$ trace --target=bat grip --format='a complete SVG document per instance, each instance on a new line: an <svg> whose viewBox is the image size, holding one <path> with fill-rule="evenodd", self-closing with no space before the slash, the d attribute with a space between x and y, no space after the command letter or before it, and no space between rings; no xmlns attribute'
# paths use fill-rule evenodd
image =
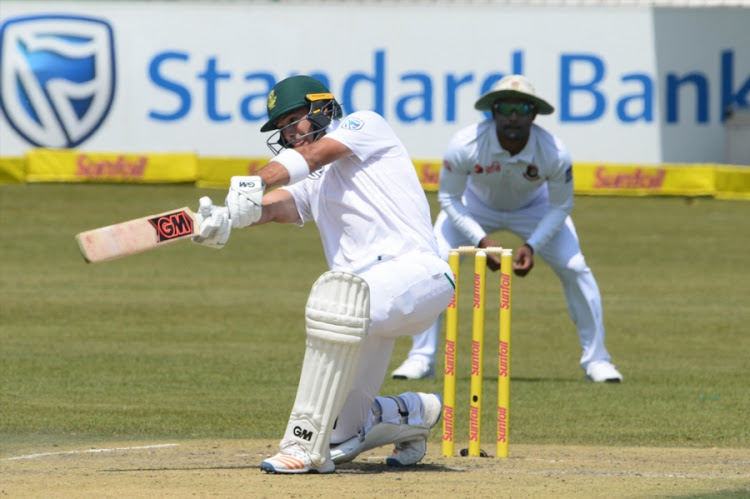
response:
<svg viewBox="0 0 750 499"><path fill-rule="evenodd" d="M205 196L200 199L199 213L202 215L203 219L210 218L213 207L212 201L209 197Z"/></svg>

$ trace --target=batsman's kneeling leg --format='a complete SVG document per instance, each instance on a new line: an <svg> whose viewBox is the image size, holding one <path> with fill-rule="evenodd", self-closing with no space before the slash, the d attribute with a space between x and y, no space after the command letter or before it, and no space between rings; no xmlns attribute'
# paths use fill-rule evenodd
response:
<svg viewBox="0 0 750 499"><path fill-rule="evenodd" d="M368 285L364 280L353 274L337 271L329 271L322 275L313 286L306 307L306 350L297 394L285 434L280 449L291 443L297 443L307 450L314 465L322 466L330 457L329 445L334 423L340 412L351 386L364 338L368 331L370 306Z"/></svg>
<svg viewBox="0 0 750 499"><path fill-rule="evenodd" d="M386 445L393 444L398 448L400 444L410 442L426 442L431 429L439 420L442 408L442 402L439 396L432 394L407 392L395 397L377 397L373 404L371 411L371 420L372 424L365 427L364 435L358 435L347 441L332 447L331 457L336 465L351 461L362 452ZM424 456L424 452L407 464L415 464Z"/></svg>

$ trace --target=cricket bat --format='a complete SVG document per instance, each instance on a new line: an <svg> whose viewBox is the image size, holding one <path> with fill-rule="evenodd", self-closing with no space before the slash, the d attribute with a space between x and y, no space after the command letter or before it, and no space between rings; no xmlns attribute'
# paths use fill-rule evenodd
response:
<svg viewBox="0 0 750 499"><path fill-rule="evenodd" d="M187 207L136 219L79 233L75 237L83 257L87 263L97 263L135 254L161 247L172 243L191 238L199 234L199 229L195 213Z"/></svg>

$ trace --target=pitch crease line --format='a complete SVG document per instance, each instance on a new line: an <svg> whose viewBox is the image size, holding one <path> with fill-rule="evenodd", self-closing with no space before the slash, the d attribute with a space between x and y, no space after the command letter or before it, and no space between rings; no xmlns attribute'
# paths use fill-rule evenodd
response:
<svg viewBox="0 0 750 499"><path fill-rule="evenodd" d="M69 455L91 453L99 453L132 450L139 450L163 448L177 446L180 444L171 443L173 444L161 444L145 446L123 447L117 448L97 449L93 449L73 451L49 452L4 458L3 457L0 461L7 461L29 459L33 459L57 455Z"/></svg>

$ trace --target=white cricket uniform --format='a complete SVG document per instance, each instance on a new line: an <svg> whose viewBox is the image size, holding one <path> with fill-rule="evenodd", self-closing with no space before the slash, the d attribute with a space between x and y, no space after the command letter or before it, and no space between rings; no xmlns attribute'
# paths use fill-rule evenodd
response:
<svg viewBox="0 0 750 499"><path fill-rule="evenodd" d="M385 377L396 337L419 334L433 323L452 298L453 288L449 266L439 255L427 200L407 151L392 129L380 115L370 111L359 111L331 124L325 137L346 145L353 153L323 167L299 183L285 187L293 196L302 222L314 221L318 227L329 268L357 274L368 283L370 290L370 325L350 393L334 429L331 441L338 444L362 432L371 407Z"/></svg>
<svg viewBox="0 0 750 499"><path fill-rule="evenodd" d="M586 264L570 214L573 204L572 163L567 149L561 140L536 124L532 124L528 142L521 152L514 156L500 146L494 120L488 119L462 129L453 136L447 148L441 173L438 198L442 209L436 220L434 228L441 256L447 260L449 249L464 245L477 245L483 237L499 230L507 230L516 234L533 247L535 254L549 264L562 283L570 316L577 327L582 353L580 364L583 369L592 361L610 361L610 356L606 349L600 293L592 272ZM423 334L415 336L410 356L423 356L434 362L438 346L440 326L439 320Z"/></svg>

